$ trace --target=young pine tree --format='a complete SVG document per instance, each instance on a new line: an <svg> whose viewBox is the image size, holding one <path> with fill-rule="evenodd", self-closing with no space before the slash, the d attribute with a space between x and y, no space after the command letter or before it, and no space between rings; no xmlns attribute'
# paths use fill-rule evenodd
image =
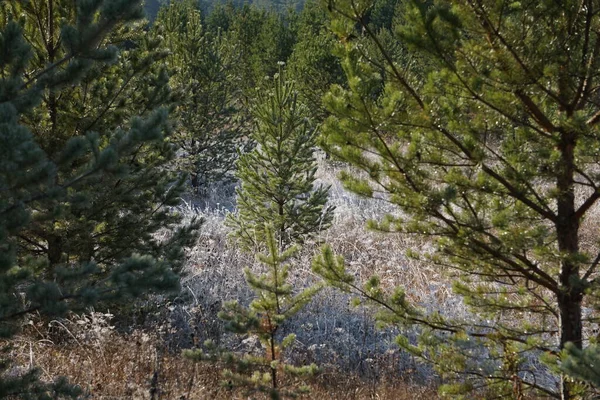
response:
<svg viewBox="0 0 600 400"><path fill-rule="evenodd" d="M286 82L281 72L274 77L273 89L258 91L256 97L251 103L250 110L255 122L252 138L258 145L253 151L243 155L239 158L237 176L242 183L237 192L237 213L228 215L226 223L234 229L232 234L244 248L249 249L265 242L265 223L271 224L277 241L283 249L292 243L301 243L307 238L328 227L332 219L333 207L326 206L328 189L322 186L314 188L315 175L317 167L314 155L317 133L306 114L306 109L299 101L293 83Z"/></svg>
<svg viewBox="0 0 600 400"><path fill-rule="evenodd" d="M157 40L148 38L138 14L127 24L121 24L105 30L106 21L97 22L103 38L87 43L85 25L94 24L99 17L95 13L102 9L110 18L123 18L113 12L130 3L124 0L103 2L87 7L68 1L12 2L2 4L0 15L3 19L18 21L27 41L34 44L31 48L32 56L22 73L35 78L28 81L28 86L44 85L47 80L52 80L56 87L40 89L40 102L21 115L20 122L33 133L36 142L57 168L53 180L58 187L69 186L60 201L35 204L35 216L18 236L21 259L31 256L45 258L48 264L43 273L49 278L59 266L95 261L104 274L109 274L111 266L136 253L151 255L178 268L183 260L180 248L190 237L183 231L160 243L154 233L161 229L176 227L182 218L167 208L177 204L185 181L171 171L176 149L168 140L171 125L167 117L174 100L168 84L169 77L162 61L166 55ZM102 161L109 165L119 163L108 174L91 174L84 179L79 179L99 157L98 151L110 148L119 153ZM89 47L76 62L68 62L74 49ZM87 16L82 9L93 8ZM74 154L65 154L66 149Z"/></svg>
<svg viewBox="0 0 600 400"><path fill-rule="evenodd" d="M173 2L161 8L153 26L154 33L164 38L164 45L171 51L165 61L172 72L170 83L172 88L180 93L180 100L174 114L178 121L172 139L185 153L177 159L178 168L189 173L194 191L200 190L209 183L232 179L232 171L239 152L243 152L248 143L246 139L246 116L241 107L241 93L233 74L233 64L239 61L227 56L233 52L227 48L230 44L219 30L215 32L207 32L202 23L200 12L197 7L197 2L187 0L179 2Z"/></svg>
<svg viewBox="0 0 600 400"><path fill-rule="evenodd" d="M317 371L317 366L313 364L299 367L284 363L284 351L296 340L293 333L282 338L281 331L282 325L304 307L319 290L320 286L313 286L294 294L292 286L288 280L290 266L284 263L297 253L298 249L295 245L281 252L272 228L267 225L264 229L268 254L258 254L257 259L268 269L265 274L257 275L248 268L245 271L247 283L255 293L255 298L247 308L235 301L226 303L218 316L226 322L226 329L235 334L255 336L259 339L265 354L258 356L250 354L240 355L216 348L212 343L207 341L208 353L198 350L186 351L186 357L197 360L207 360L224 364L223 376L225 386L243 388L248 396L256 392L268 394L271 399L290 397L294 398L299 395L307 393L308 389L298 383L314 375ZM281 380L284 375L286 379L285 386Z"/></svg>
<svg viewBox="0 0 600 400"><path fill-rule="evenodd" d="M339 48L349 88L334 87L325 99L332 116L326 124L324 145L330 153L366 172L367 180L347 174L341 177L348 188L367 197L383 190L402 211L402 216L389 216L372 228L416 234L434 241L437 251L426 258L454 279L454 292L462 297L471 314L463 317L434 313L409 305L401 290L389 298L373 279L364 287L355 283L330 256L320 269L331 282L358 293L383 306L382 321L420 325L422 332L416 344L401 336L397 342L420 359L433 363L443 377L455 382L440 389L448 394L468 396L475 388L485 388L496 397L538 395L571 399L583 395L584 388L568 377L557 374L558 359L568 343L580 350L586 348L596 312L585 315L581 307L599 294L600 250L596 238L587 237L585 227L600 198L598 159L600 111L598 105L600 1L522 2L485 1L413 1L401 3L406 15L398 19L392 38L407 51L405 61L393 57L366 20L372 1L331 0L328 5L333 17L332 26L341 39ZM363 41L381 53L379 58L365 56ZM542 354L549 365L531 367ZM554 382L541 379L553 376Z"/></svg>
<svg viewBox="0 0 600 400"><path fill-rule="evenodd" d="M598 345L594 344L589 346L583 350L581 350L569 342L563 351L562 357L561 370L572 377L587 383L600 390L600 349ZM598 392L595 393L597 396Z"/></svg>
<svg viewBox="0 0 600 400"><path fill-rule="evenodd" d="M327 114L322 102L322 98L332 84L343 84L344 77L339 58L335 56L334 51L337 40L335 36L328 28L328 22L327 15L321 4L313 0L309 0L305 4L299 17L298 26L297 41L289 58L287 66L287 76L295 82L301 101L309 108L309 112L312 118L319 122L323 121Z"/></svg>
<svg viewBox="0 0 600 400"><path fill-rule="evenodd" d="M170 130L167 118L169 93L166 75L156 66L161 54L154 51L154 43L144 40L136 23L142 16L141 2L133 0L109 0L88 2L40 1L0 2L0 336L8 340L17 332L23 317L29 313L38 312L47 316L61 316L70 310L80 310L106 302L131 302L150 290L177 290L179 281L175 271L183 260L182 247L191 243L196 224L179 230L167 241L158 241L154 234L158 229L175 225L181 221L164 207L176 203L182 183L165 168L175 151L164 139ZM60 380L53 385L44 385L37 380L38 371L32 370L22 375L6 372L11 364L4 358L0 364L0 397L49 398L77 395L77 391Z"/></svg>
<svg viewBox="0 0 600 400"><path fill-rule="evenodd" d="M306 388L288 380L308 376L316 372L316 365L297 367L285 364L282 353L294 340L294 334L281 338L281 326L308 303L321 287L315 286L296 292L288 280L289 265L283 264L298 252L297 244L330 224L332 210L326 207L327 187L312 191L316 167L313 155L316 131L304 116L305 109L298 103L292 84L285 82L280 74L275 77L275 84L272 90L261 92L252 104L251 111L256 123L252 138L258 143L255 150L240 157L238 164L238 176L242 183L238 191L238 214L228 216L227 223L235 229L233 235L246 251L266 246L268 253L259 255L258 259L267 267L267 273L259 276L246 268L246 280L257 296L247 309L236 302L226 303L220 315L231 332L258 337L265 351L265 356L244 355L240 356L216 348L208 342L209 354L198 351L187 353L190 357L224 362L227 368L223 373L230 386L243 387L250 392L265 392L273 399L296 396L306 392ZM281 373L288 375L287 382L294 387L281 387Z"/></svg>

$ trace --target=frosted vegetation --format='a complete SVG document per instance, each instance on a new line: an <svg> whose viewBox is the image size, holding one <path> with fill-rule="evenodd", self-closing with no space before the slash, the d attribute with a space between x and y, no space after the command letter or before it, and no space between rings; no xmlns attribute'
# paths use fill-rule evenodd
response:
<svg viewBox="0 0 600 400"><path fill-rule="evenodd" d="M406 235L374 233L366 228L368 221L380 219L388 214L398 213L397 208L383 199L366 199L344 190L336 175L342 170L348 171L349 167L319 157L318 184L330 185L329 204L336 207L333 225L304 247L294 264L293 285L299 289L319 280L311 270L311 262L323 243L329 243L336 253L344 257L349 272L354 274L358 282L365 281L374 274L380 276L384 287L391 289L399 285L405 288L409 298L428 311L436 310L453 317L464 317L466 312L460 298L452 294L450 282L435 267L406 256L406 251L410 249L426 252L432 247L427 241ZM253 256L239 250L234 242L227 239L229 230L224 223L226 213L235 212L235 192L233 183L227 185L217 184L206 190L206 196L187 195L178 210L188 219L200 217L205 220L197 244L189 253L182 284L183 292L170 309L170 322L175 329L167 336L168 345L173 349L189 348L208 339L240 352L260 351L260 344L254 338L240 338L224 331L223 322L217 316L223 302L237 299L243 304L249 303L251 293L245 280L243 271L244 267L261 268ZM315 363L324 368L332 368L368 379L399 376L423 384L434 383L437 378L430 367L417 361L408 353L400 351L394 341L399 328L377 327L372 307L353 305L353 296L328 288L319 293L311 303L284 326L280 334L295 333L297 337L290 356L298 364ZM417 335L417 331L405 331L409 337Z"/></svg>
<svg viewBox="0 0 600 400"><path fill-rule="evenodd" d="M330 186L328 205L336 207L332 226L303 247L294 264L293 286L299 290L321 280L311 270L311 262L324 243L330 244L335 253L344 257L348 271L354 275L357 282L364 282L375 275L380 277L383 288L390 291L396 287L402 287L410 301L428 313L437 312L449 318L457 318L477 324L483 321L469 312L461 297L453 293L451 276L445 275L439 267L409 255L433 252L433 245L427 238L398 233L382 233L367 229L368 221L380 220L387 215L400 215L398 208L384 199L363 198L346 190L337 178L341 171L361 176L361 173L342 163L328 160L319 152L316 184ZM235 211L235 183L213 185L200 196L189 192L177 210L188 220L199 217L205 220L197 244L189 253L182 284L183 292L169 308L166 318L171 329L164 336L167 346L175 351L200 346L207 339L239 353L259 353L263 350L256 338L233 335L225 331L223 321L217 316L224 302L235 300L247 305L252 298L243 271L246 266L258 270L261 266L252 255L242 251L227 237L231 230L224 225L226 215ZM400 349L395 340L400 333L415 343L421 329L377 324L375 317L377 307L357 302L358 298L333 288L326 288L316 295L315 299L282 328L280 336L295 333L296 341L287 361L300 365L315 363L326 371L340 371L374 383L383 379L402 380L425 386L437 386L442 381L432 367ZM552 387L557 384L556 376L550 375L535 353L525 356L524 369L530 369L541 386ZM469 349L482 368L492 372L499 366L487 359L488 355L483 347L474 346Z"/></svg>
<svg viewBox="0 0 600 400"><path fill-rule="evenodd" d="M438 390L441 396L517 398L544 396L568 400L600 394L598 314L600 307L600 176L599 129L600 0L558 2L351 0L307 1L300 12L264 7L268 1L237 7L237 1L212 6L196 0L171 1L152 9L151 24L143 20L143 2L136 0L35 0L0 2L0 347L0 398L76 398L81 395L127 396L144 389L153 400L168 390L161 373L170 371L174 388L185 379L188 393L170 392L174 398L192 399L198 371L212 370L210 397L266 395L274 400L305 394L334 376L374 383L407 382ZM104 358L105 351L122 356L109 375L95 373L92 352ZM124 392L102 391L135 374Z"/></svg>

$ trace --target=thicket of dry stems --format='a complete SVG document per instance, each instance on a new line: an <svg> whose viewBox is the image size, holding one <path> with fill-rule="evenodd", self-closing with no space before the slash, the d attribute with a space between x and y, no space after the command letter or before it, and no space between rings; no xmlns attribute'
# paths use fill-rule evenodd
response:
<svg viewBox="0 0 600 400"><path fill-rule="evenodd" d="M33 317L13 344L12 351L16 358L15 372L35 366L42 370L44 380L63 375L81 386L92 398L115 399L214 399L247 398L219 385L219 371L216 365L196 364L181 357L180 350L201 344L207 338L238 351L260 351L255 341L226 334L217 316L221 301L233 299L248 303L250 294L243 279L243 267L255 265L253 258L240 252L226 240L227 232L222 223L225 212L232 207L232 192L215 191L201 203L190 198L182 210L189 214L203 214L206 221L197 245L190 253L187 277L183 280L183 293L176 301L153 310L152 314L141 326L130 332L114 328L110 315L92 312L84 316L48 322ZM393 342L396 329L375 330L371 309L350 306L350 297L331 290L326 290L284 329L298 334L291 360L299 362L316 362L324 371L313 383L311 398L352 399L434 399L437 380L431 370L398 351ZM431 243L421 238L371 232L365 229L366 221L396 210L384 201L363 200L347 193L335 179L338 168L321 162L319 178L322 183L331 185L330 200L337 207L334 225L314 243L304 247L294 277L296 285L302 286L316 279L310 271L310 261L319 248L319 242L331 244L335 251L345 257L349 270L354 272L359 282L377 273L385 286L391 288L400 285L405 288L409 299L430 310L437 309L447 314L465 313L460 300L452 294L449 279L433 266L405 257L408 248L423 253L431 250ZM600 221L600 214L597 219L591 218L584 227L591 240Z"/></svg>
<svg viewBox="0 0 600 400"><path fill-rule="evenodd" d="M145 333L139 330L126 334L108 330L99 330L103 323L89 322L79 325L81 319L73 318L68 321L62 321L60 327L54 326L51 332L41 330L44 326L30 326L18 340L13 350L19 363L25 368L32 364L42 369L45 380L62 374L81 385L91 398L96 399L247 399L242 393L236 393L220 386L219 368L209 364L196 364L183 358L178 354L167 351L157 335ZM356 376L330 370L323 373L311 386L311 398L342 399L432 399L437 397L432 389L400 380L388 380L374 381L362 380ZM96 314L96 320L103 320L102 314Z"/></svg>

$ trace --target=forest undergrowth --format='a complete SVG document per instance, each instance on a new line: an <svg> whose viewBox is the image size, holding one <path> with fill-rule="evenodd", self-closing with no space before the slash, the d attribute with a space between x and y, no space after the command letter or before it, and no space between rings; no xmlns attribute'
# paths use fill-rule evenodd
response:
<svg viewBox="0 0 600 400"><path fill-rule="evenodd" d="M181 294L166 305L146 304L136 321L136 329L114 320L111 314L91 312L82 316L58 320L30 319L11 350L17 362L15 371L36 366L42 369L45 379L64 375L96 398L232 398L231 390L219 386L219 367L204 363L196 364L181 357L181 350L200 346L208 339L238 352L261 352L260 344L250 336L240 338L225 331L223 322L217 316L223 302L235 299L246 305L252 296L244 279L243 267L261 268L251 256L239 250L227 239L228 229L223 223L225 215L234 208L233 186L222 185L211 188L202 198L190 194L178 209L188 218L200 216L205 220L197 245L189 252ZM351 296L329 288L320 292L314 300L285 326L281 334L296 333L296 341L290 354L291 362L301 364L316 363L322 370L311 384L311 396L341 399L385 398L393 399L436 398L435 389L438 382L432 369L416 362L412 356L399 351L393 341L398 329L377 329L370 307L353 305ZM366 230L367 221L395 211L386 201L365 200L347 192L335 178L343 166L320 159L318 175L319 183L331 185L329 202L337 208L332 226L304 247L295 263L298 267L291 273L295 287L304 287L318 280L311 271L311 260L325 241L345 258L349 269L360 282L377 273L387 289L403 284L409 297L426 309L441 309L453 314L464 312L459 298L452 295L449 283L435 268L407 257L406 249L425 251L431 246L427 241L397 234L382 234Z"/></svg>
<svg viewBox="0 0 600 400"><path fill-rule="evenodd" d="M0 1L0 321L0 399L112 398L183 399L210 398L329 398L537 398L541 396L564 400L600 398L600 220L599 1L544 2L352 0L307 1L299 12L230 2L212 7L198 0L168 1L147 21L142 0L37 1Z"/></svg>
<svg viewBox="0 0 600 400"><path fill-rule="evenodd" d="M252 256L239 250L227 237L229 230L223 223L226 215L236 207L234 185L214 185L201 196L189 194L178 208L188 218L201 217L205 220L197 244L189 252L180 295L165 304L163 297L147 304L126 323L115 321L112 314L91 311L85 315L50 321L34 317L28 320L22 333L12 344L12 355L17 361L13 371L26 370L33 366L41 368L43 379L65 376L83 388L90 398L179 399L214 399L247 398L222 386L219 366L207 363L195 363L182 357L181 350L202 347L206 339L240 353L261 353L261 346L254 337L240 337L227 332L217 315L224 301L235 300L247 305L251 299L251 293L244 279L243 267L262 268ZM401 328L377 327L371 307L353 304L353 297L327 287L285 326L281 334L296 333L296 340L288 357L293 364L316 363L322 371L310 384L311 398L360 399L437 399L436 389L441 381L431 367L418 362L410 355L399 350L394 341ZM330 186L329 204L336 207L333 225L304 246L295 263L292 274L294 287L303 288L319 280L311 270L311 261L323 243L329 243L337 254L342 255L357 281L365 281L374 274L380 276L384 290L402 285L409 299L428 311L436 310L445 315L468 317L468 311L459 297L453 294L449 277L444 275L434 266L406 255L412 252L426 253L433 248L427 239L408 235L379 233L366 229L367 221L399 212L383 199L363 199L346 191L335 177L348 166L320 159L318 173L318 183ZM591 217L582 228L592 237L600 219ZM415 337L419 332L403 331L404 335ZM164 231L160 234L168 237L170 232Z"/></svg>
<svg viewBox="0 0 600 400"><path fill-rule="evenodd" d="M155 332L139 329L129 333L119 332L111 327L111 315L92 312L84 316L49 323L33 322L13 344L13 354L23 370L33 364L41 369L43 380L58 376L67 376L72 382L77 383L84 389L85 398L102 399L247 399L242 393L232 391L218 384L221 380L220 369L216 366L203 363L198 364L185 359L179 353L168 350L160 329ZM310 398L355 399L396 399L401 400L418 398L437 399L435 389L408 379L386 377L376 380L367 380L355 374L348 374L338 369L329 368L319 375L310 385L311 391Z"/></svg>

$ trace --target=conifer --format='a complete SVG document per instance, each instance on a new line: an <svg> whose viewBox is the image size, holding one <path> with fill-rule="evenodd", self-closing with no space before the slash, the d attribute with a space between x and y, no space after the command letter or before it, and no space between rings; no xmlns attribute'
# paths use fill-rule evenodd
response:
<svg viewBox="0 0 600 400"><path fill-rule="evenodd" d="M454 280L454 292L462 296L470 312L460 317L430 312L410 305L400 289L388 296L375 278L364 285L354 283L329 256L325 269L327 279L382 306L381 321L421 326L422 332L417 343L400 336L398 344L421 359L432 363L447 382L440 390L450 395L469 396L476 387L498 396L525 396L531 394L569 399L582 395L583 388L567 376L556 374L559 358L568 343L581 351L587 346L586 329L597 316L586 319L581 306L598 294L598 245L586 240L582 227L600 198L597 155L600 115L596 99L598 86L600 7L599 1L525 2L486 1L413 1L400 3L405 14L397 17L391 39L405 51L405 58L394 57L367 20L372 1L330 0L327 7L333 12L331 26L340 39L339 50L349 87L336 86L325 96L328 109L333 115L325 125L323 143L328 152L365 172L366 179L347 173L341 177L347 188L366 197L385 195L400 211L370 226L375 229L416 234L434 242L437 250L431 254L409 254L432 262ZM553 376L557 385L544 383L540 376ZM541 356L547 367L530 368Z"/></svg>
<svg viewBox="0 0 600 400"><path fill-rule="evenodd" d="M17 331L24 316L35 311L47 316L60 316L106 302L132 302L150 290L171 291L179 287L177 272L183 261L183 247L192 243L197 223L177 229L170 238L161 241L156 234L159 229L179 226L181 218L167 209L177 203L183 182L166 168L176 150L165 140L171 129L167 117L171 102L167 76L160 64L161 55L153 41L145 40L139 20L142 16L141 2L133 0L82 1L35 0L0 2L0 336L10 339ZM0 397L55 398L78 395L78 390L60 379L47 386L37 381L38 371L32 370L22 375L5 373L11 364L4 358L0 364Z"/></svg>
<svg viewBox="0 0 600 400"><path fill-rule="evenodd" d="M234 74L234 63L240 62L230 56L236 52L229 48L232 44L218 28L215 32L207 31L203 25L200 12L197 7L197 2L188 0L172 3L161 8L153 26L154 34L164 38L163 45L170 51L166 62L172 72L170 83L172 88L179 93L180 99L173 115L178 121L171 139L183 152L177 160L178 168L190 174L192 187L197 191L201 191L208 183L224 182L232 179L233 168L239 153L243 153L249 142L245 139L247 122L247 118L241 106L241 91L238 86Z"/></svg>
<svg viewBox="0 0 600 400"><path fill-rule="evenodd" d="M227 223L234 228L233 236L246 251L266 247L268 253L257 255L258 260L267 267L267 274L258 275L249 269L245 270L247 284L255 293L255 298L247 308L235 301L225 304L219 316L226 323L226 329L233 333L258 337L265 352L264 357L251 354L240 355L218 348L210 342L206 343L208 352L197 350L186 353L188 357L225 363L223 375L228 386L245 388L248 393L259 392L268 394L270 398L295 397L308 391L304 385L298 386L297 379L313 375L318 371L315 365L297 367L285 363L283 351L294 343L295 335L291 334L281 338L283 324L304 307L321 288L317 284L296 292L288 279L290 265L283 264L298 252L297 244L327 227L331 220L332 209L325 206L328 188L321 187L313 191L316 164L313 154L317 133L303 113L305 109L298 101L292 83L286 82L281 74L275 76L273 89L259 92L251 107L251 112L256 120L252 138L258 143L256 149L239 157L237 174L242 184L237 190L238 213L228 215ZM294 386L282 386L281 374L287 375L287 383Z"/></svg>
<svg viewBox="0 0 600 400"><path fill-rule="evenodd" d="M222 30L228 45L226 49L227 58L232 60L232 73L236 83L246 97L254 97L253 91L257 87L261 87L268 82L268 78L278 72L277 62L286 62L291 53L296 41L296 14L293 10L281 15L273 10L267 11L253 4L246 4L237 8L230 4L216 8L213 14L209 15L207 23L210 32L216 33L219 29Z"/></svg>
<svg viewBox="0 0 600 400"><path fill-rule="evenodd" d="M571 343L568 343L563 351L561 366L561 370L568 374L569 376L587 383L600 390L600 349L597 343L590 345L583 350L578 348Z"/></svg>
<svg viewBox="0 0 600 400"><path fill-rule="evenodd" d="M244 354L240 355L218 348L210 341L205 344L208 351L194 350L185 352L186 357L197 360L206 360L223 364L225 368L222 375L224 385L231 388L243 388L247 396L257 392L267 394L271 399L292 398L308 393L308 387L299 383L315 374L318 370L315 364L297 367L285 362L285 350L294 344L295 337L293 333L282 337L282 326L309 302L319 290L320 286L311 286L295 294L289 280L290 265L284 263L298 252L298 246L293 246L281 251L272 228L268 225L264 227L266 242L267 254L258 254L257 258L267 269L266 274L258 275L248 268L245 269L246 281L255 294L255 298L247 308L235 301L226 303L218 316L226 323L225 328L233 333L258 337L265 355ZM285 375L285 384L282 379Z"/></svg>
<svg viewBox="0 0 600 400"><path fill-rule="evenodd" d="M306 107L299 102L293 83L287 82L281 72L274 77L273 88L266 90L258 90L255 99L251 102L250 111L254 121L253 140L258 144L254 150L241 156L238 162L237 176L240 180L241 184L237 191L237 213L228 215L226 223L234 229L232 235L246 249L254 248L265 241L265 222L272 225L276 239L283 248L293 243L300 243L329 226L332 219L333 208L326 205L328 188L322 185L314 189L315 175L317 168L315 154L317 131L307 116Z"/></svg>
<svg viewBox="0 0 600 400"><path fill-rule="evenodd" d="M321 123L325 118L327 113L322 103L322 98L332 84L343 84L344 76L339 59L334 53L336 42L336 36L329 30L327 15L321 4L313 0L309 0L305 3L302 11L299 16L297 39L287 65L287 76L295 82L301 100L309 109L310 117Z"/></svg>

